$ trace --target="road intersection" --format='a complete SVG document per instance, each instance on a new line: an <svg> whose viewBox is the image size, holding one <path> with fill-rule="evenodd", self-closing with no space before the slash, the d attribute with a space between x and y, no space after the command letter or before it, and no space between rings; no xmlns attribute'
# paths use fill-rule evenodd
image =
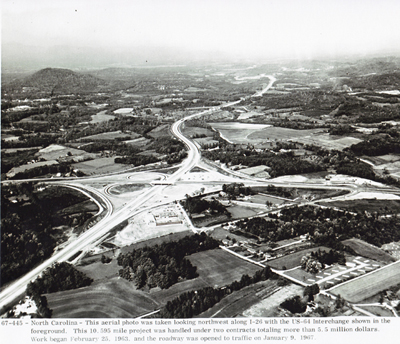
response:
<svg viewBox="0 0 400 344"><path fill-rule="evenodd" d="M110 231L125 220L149 208L154 197L161 194L163 190L176 184L193 183L198 182L202 184L211 183L222 186L227 181L223 180L213 181L181 181L182 177L200 163L201 155L199 150L195 143L183 135L181 131L182 124L186 121L207 115L226 107L238 104L242 100L238 100L208 109L181 119L174 123L171 128L171 133L186 145L188 154L186 159L179 166L177 171L169 175L158 174L156 180L151 183L147 180L136 183L147 183L152 186L144 189L140 194L124 203L122 207L115 208L109 198L109 190L117 183L107 184L107 176L73 179L49 179L40 181L76 189L86 194L96 202L101 210L104 205L105 213L99 221L73 241L37 267L2 290L0 294L0 306L2 310L23 296L29 282L37 278L46 269L56 262L66 261L78 254L94 243L107 236ZM354 194L364 187L353 184L339 184L329 185L329 182L317 183L293 182L277 182L249 177L236 171L225 169L224 172L230 176L229 180L235 178L237 182L245 182L247 186L264 186L271 185L278 186L323 189L347 190ZM104 180L106 185L102 192L88 185L83 181L96 181ZM270 83L262 91L258 92L253 96L259 96L265 93L277 79L270 77ZM126 182L132 182L133 178L129 178L132 172L122 174ZM5 181L9 183L22 181ZM345 198L345 196L340 196L336 199ZM386 192L390 191L386 188L382 188ZM28 181L39 181L36 179Z"/></svg>

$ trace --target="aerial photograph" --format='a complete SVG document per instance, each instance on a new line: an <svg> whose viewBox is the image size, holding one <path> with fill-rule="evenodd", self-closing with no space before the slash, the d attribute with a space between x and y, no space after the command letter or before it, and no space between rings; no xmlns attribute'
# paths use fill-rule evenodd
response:
<svg viewBox="0 0 400 344"><path fill-rule="evenodd" d="M48 318L57 319L96 318L157 320L197 318L400 317L400 2L396 0L327 0L146 0L70 0L2 0L1 57L1 265L0 296L1 318Z"/></svg>

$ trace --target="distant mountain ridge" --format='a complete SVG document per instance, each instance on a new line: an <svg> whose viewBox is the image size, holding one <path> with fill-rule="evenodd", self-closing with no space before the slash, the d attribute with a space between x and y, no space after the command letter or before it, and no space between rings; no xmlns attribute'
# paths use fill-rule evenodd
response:
<svg viewBox="0 0 400 344"><path fill-rule="evenodd" d="M31 75L21 79L14 80L3 86L6 88L10 88L16 90L26 88L30 88L50 95L71 92L73 93L80 92L86 93L95 92L100 90L109 84L104 80L88 74L78 73L68 69L56 68L46 68L38 71Z"/></svg>

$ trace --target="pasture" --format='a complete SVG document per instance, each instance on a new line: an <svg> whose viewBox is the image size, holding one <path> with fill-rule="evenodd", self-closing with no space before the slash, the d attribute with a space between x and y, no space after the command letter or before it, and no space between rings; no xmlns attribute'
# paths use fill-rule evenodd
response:
<svg viewBox="0 0 400 344"><path fill-rule="evenodd" d="M351 302L356 303L360 302L377 294L382 291L387 289L400 283L400 261L396 262L355 279L348 281L329 290L335 295L340 295L345 299Z"/></svg>
<svg viewBox="0 0 400 344"><path fill-rule="evenodd" d="M353 249L358 255L381 262L390 263L395 261L395 258L390 255L381 249L377 247L367 243L359 239L353 238L342 241L343 244Z"/></svg>

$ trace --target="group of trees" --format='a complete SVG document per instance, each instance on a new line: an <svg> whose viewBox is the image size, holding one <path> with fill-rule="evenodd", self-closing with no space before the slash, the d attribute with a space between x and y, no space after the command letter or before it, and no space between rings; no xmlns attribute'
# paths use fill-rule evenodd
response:
<svg viewBox="0 0 400 344"><path fill-rule="evenodd" d="M146 286L150 288L157 286L163 289L167 289L174 284L180 279L191 279L197 277L196 267L193 266L189 260L184 257L194 253L211 249L218 247L219 242L203 233L185 237L175 242L171 242L144 248L136 249L129 253L119 255L117 261L122 268L119 272L120 276L126 279L134 282L137 288L142 288Z"/></svg>
<svg viewBox="0 0 400 344"><path fill-rule="evenodd" d="M2 152L1 157L1 172L2 174L6 173L14 167L17 167L23 165L32 160L36 159L35 153L37 153L39 149L31 149L33 150L15 152L17 153L7 154Z"/></svg>
<svg viewBox="0 0 400 344"><path fill-rule="evenodd" d="M2 149L7 148L20 148L37 147L42 146L40 147L45 147L51 144L57 143L61 135L55 134L56 135L45 134L37 133L39 134L27 135L23 135L19 137L18 141L8 141L2 140L1 145Z"/></svg>
<svg viewBox="0 0 400 344"><path fill-rule="evenodd" d="M231 198L236 199L237 196L242 195L253 195L257 193L253 191L251 187L245 187L243 183L232 183L230 184L223 184L222 189L222 191L228 194Z"/></svg>
<svg viewBox="0 0 400 344"><path fill-rule="evenodd" d="M319 249L318 251L312 252L302 257L301 262L301 266L306 272L316 273L323 269L324 269L325 265L331 265L335 263L338 263L342 265L346 265L346 260L343 252L340 252L332 249L327 252Z"/></svg>
<svg viewBox="0 0 400 344"><path fill-rule="evenodd" d="M145 135L149 132L155 128L160 124L158 120L145 118L141 117L120 117L104 122L89 125L81 130L75 130L68 133L67 139L72 140L80 138L84 140L84 137L113 131L132 132L142 135Z"/></svg>
<svg viewBox="0 0 400 344"><path fill-rule="evenodd" d="M47 174L64 173L70 173L74 170L73 169L70 165L71 164L63 163L59 163L61 164L49 165L45 165L39 166L32 168L27 169L23 171L16 173L14 177L10 178L11 179L28 179L33 178L38 176L42 176ZM82 171L79 176L83 175Z"/></svg>
<svg viewBox="0 0 400 344"><path fill-rule="evenodd" d="M298 295L287 299L280 304L280 308L281 307L289 311L294 314L299 313L304 313L306 310L307 306L307 302L303 301L301 297Z"/></svg>
<svg viewBox="0 0 400 344"><path fill-rule="evenodd" d="M201 213L207 210L211 212L220 213L228 213L225 206L221 204L221 203L214 199L210 201L207 200L199 197L191 197L187 195L186 199L182 201L183 207L184 205L185 210L191 214L196 213Z"/></svg>
<svg viewBox="0 0 400 344"><path fill-rule="evenodd" d="M72 265L66 262L62 262L60 263L55 263L44 271L37 279L29 283L26 290L28 296L32 296L46 294L89 286L94 281L83 273L79 271Z"/></svg>
<svg viewBox="0 0 400 344"><path fill-rule="evenodd" d="M45 318L50 318L52 314L52 310L48 306L47 298L42 294L46 294L54 292L68 290L88 286L93 282L93 280L77 270L70 264L65 262L60 263L55 263L44 271L41 276L27 285L26 294L36 303L38 316Z"/></svg>
<svg viewBox="0 0 400 344"><path fill-rule="evenodd" d="M168 302L161 310L159 315L163 318L190 318L203 312L214 306L216 304L224 297L234 292L258 282L267 280L273 276L273 274L268 266L260 270L259 270L251 277L247 275L243 275L240 281L235 281L226 286L218 288L207 287L194 291L187 292L180 295L176 298Z"/></svg>
<svg viewBox="0 0 400 344"><path fill-rule="evenodd" d="M114 160L115 163L128 164L130 164L136 166L145 165L157 162L159 159L151 155L131 155L133 156L116 157Z"/></svg>
<svg viewBox="0 0 400 344"><path fill-rule="evenodd" d="M351 151L358 156L362 155L375 156L389 154L393 153L398 155L400 152L400 137L392 137L388 135L384 135L387 137L376 137L369 140L363 141L357 144L355 144L350 147ZM397 130L396 132L397 136L398 134Z"/></svg>

